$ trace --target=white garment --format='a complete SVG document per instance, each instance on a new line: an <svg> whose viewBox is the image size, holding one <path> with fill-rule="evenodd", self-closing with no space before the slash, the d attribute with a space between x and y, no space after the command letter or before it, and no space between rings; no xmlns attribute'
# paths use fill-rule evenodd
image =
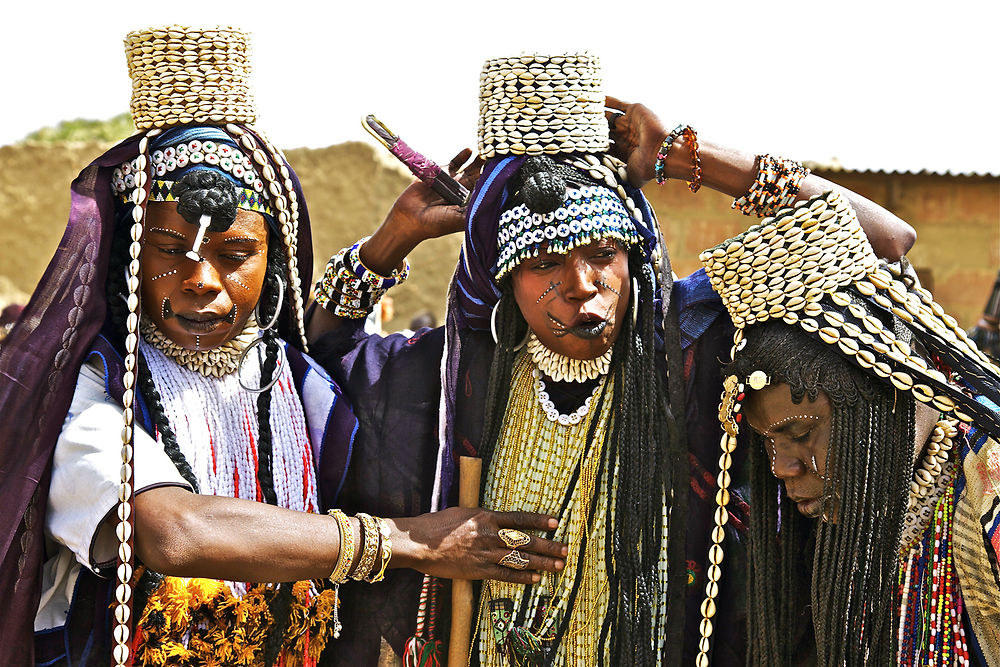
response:
<svg viewBox="0 0 1000 667"><path fill-rule="evenodd" d="M97 358L81 368L71 405L55 447L45 527L50 557L44 565L41 598L35 621L35 631L64 625L80 567L85 566L93 570L115 560L116 542L113 521L101 523L116 510L120 485L122 409L106 392L103 366ZM152 487L167 485L189 487L160 446L148 433L137 426L134 437L134 486L137 494Z"/></svg>

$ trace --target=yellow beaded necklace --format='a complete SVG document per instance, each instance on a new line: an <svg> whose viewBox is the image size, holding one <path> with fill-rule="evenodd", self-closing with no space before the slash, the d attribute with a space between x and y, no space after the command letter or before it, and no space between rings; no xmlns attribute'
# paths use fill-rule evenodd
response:
<svg viewBox="0 0 1000 667"><path fill-rule="evenodd" d="M594 398L603 396L599 413L592 409L576 424L562 424L548 419L535 393L532 360L523 352L515 363L503 429L486 479L485 507L500 511L520 510L545 513L561 518L554 539L570 545L565 568L557 580L548 577L527 596L525 586L495 581L485 582L480 608L479 647L481 665L517 664L522 661L496 645L510 632L518 615L529 633L543 642L553 640L564 614L569 613L568 625L556 650L555 665L596 665L598 655L608 653L608 646L599 646L599 634L608 605L608 574L606 569L605 546L615 498L615 471L609 471L604 445L612 414L613 388L603 376ZM494 619L493 606L509 599L512 612L507 620ZM577 583L578 571L580 579L572 609L566 610L569 593ZM596 418L595 435L590 443L586 437ZM593 516L589 509L596 494L597 499Z"/></svg>

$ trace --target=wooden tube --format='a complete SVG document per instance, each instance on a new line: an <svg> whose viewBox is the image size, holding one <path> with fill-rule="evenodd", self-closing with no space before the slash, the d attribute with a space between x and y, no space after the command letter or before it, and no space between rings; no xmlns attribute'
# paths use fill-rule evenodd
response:
<svg viewBox="0 0 1000 667"><path fill-rule="evenodd" d="M469 655L472 630L471 626L473 613L473 589L471 581L455 579L452 583L452 600L451 629L447 665L451 667L467 667L469 663ZM459 506L469 508L477 507L482 473L482 459L462 456L459 462Z"/></svg>

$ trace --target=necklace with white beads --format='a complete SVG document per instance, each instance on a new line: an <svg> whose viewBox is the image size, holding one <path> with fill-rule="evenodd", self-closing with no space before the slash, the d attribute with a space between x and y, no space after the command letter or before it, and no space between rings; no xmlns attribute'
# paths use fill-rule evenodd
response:
<svg viewBox="0 0 1000 667"><path fill-rule="evenodd" d="M583 382L596 379L607 374L609 369L613 348L609 348L605 353L594 359L575 359L560 354L549 349L531 332L527 344L527 349L536 367L546 376L557 382L565 381L578 382Z"/></svg>
<svg viewBox="0 0 1000 667"><path fill-rule="evenodd" d="M534 386L535 394L548 420L564 426L575 425L579 423L588 415L594 400L603 383L598 382L590 394L579 408L570 414L563 414L556 408L547 391L546 385L538 368L532 368L532 375L534 379Z"/></svg>

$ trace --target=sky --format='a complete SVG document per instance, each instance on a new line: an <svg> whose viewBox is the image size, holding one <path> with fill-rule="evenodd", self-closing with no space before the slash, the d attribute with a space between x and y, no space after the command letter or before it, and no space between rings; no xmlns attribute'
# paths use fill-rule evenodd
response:
<svg viewBox="0 0 1000 667"><path fill-rule="evenodd" d="M130 90L122 42L127 31L158 25L236 26L253 33L254 87L261 127L281 148L320 147L351 140L370 140L359 124L362 116L372 112L413 147L443 164L463 146L475 147L479 72L486 58L533 52L588 51L601 57L606 93L650 106L670 128L682 121L695 127L701 139L753 152L841 165L848 169L1000 174L1000 38L1000 4L994 0L936 2L871 0L803 1L565 1L365 2L171 0L167 2L93 2L43 1L4 8L5 37L0 42L0 91L0 146L14 142L38 128L75 118L108 118L127 110Z"/></svg>

